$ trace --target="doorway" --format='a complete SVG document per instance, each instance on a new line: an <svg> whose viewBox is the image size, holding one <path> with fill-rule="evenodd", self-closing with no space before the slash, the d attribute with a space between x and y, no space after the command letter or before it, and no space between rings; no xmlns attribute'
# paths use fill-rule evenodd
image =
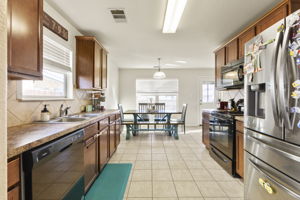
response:
<svg viewBox="0 0 300 200"><path fill-rule="evenodd" d="M216 107L216 97L215 82L213 81L202 81L204 80L200 81L200 87L199 104L199 124L202 125L202 110L205 109L215 109Z"/></svg>

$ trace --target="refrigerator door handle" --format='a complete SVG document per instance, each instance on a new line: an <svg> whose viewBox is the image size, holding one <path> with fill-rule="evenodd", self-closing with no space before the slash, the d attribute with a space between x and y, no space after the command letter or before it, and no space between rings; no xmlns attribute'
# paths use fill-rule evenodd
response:
<svg viewBox="0 0 300 200"><path fill-rule="evenodd" d="M274 46L274 50L272 59L271 76L270 83L271 87L270 94L271 92L272 107L274 119L276 124L280 127L282 124L281 120L279 119L280 111L278 107L277 96L278 96L277 89L277 79L276 77L278 65L278 61L279 49L281 45L283 37L283 32L281 31L277 33L277 34Z"/></svg>
<svg viewBox="0 0 300 200"><path fill-rule="evenodd" d="M267 177L267 179L269 179L271 181L280 188L285 191L289 194L297 199L300 199L300 195L293 191L288 188L282 184L276 181L281 179L278 177L275 178L278 180L274 180L276 179L271 177L273 176L266 170L261 167L253 161L250 159L248 159L250 164L259 172L263 175Z"/></svg>
<svg viewBox="0 0 300 200"><path fill-rule="evenodd" d="M282 114L285 127L289 130L292 130L293 128L294 116L292 120L290 119L289 100L289 99L291 95L289 91L286 95L286 90L289 90L290 84L286 82L292 77L290 76L290 71L288 68L288 56L289 58L288 52L289 38L291 30L292 30L290 26L287 26L284 36L282 49L282 53L280 63L281 69L279 74L280 76L279 89L280 95L279 93L279 98L281 113ZM290 70L292 71L296 70L294 69Z"/></svg>

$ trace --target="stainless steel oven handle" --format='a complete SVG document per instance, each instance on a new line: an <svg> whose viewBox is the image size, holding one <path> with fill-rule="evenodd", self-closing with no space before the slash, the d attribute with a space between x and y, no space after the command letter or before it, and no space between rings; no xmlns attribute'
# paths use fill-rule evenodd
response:
<svg viewBox="0 0 300 200"><path fill-rule="evenodd" d="M300 162L300 157L296 155L294 155L290 153L277 148L278 147L273 146L269 143L268 143L265 141L254 136L247 135L247 139L254 140L258 141L262 145L264 145L264 147L268 147L280 154L283 155L283 156L293 160L297 162Z"/></svg>
<svg viewBox="0 0 300 200"><path fill-rule="evenodd" d="M250 159L248 159L250 164L259 172L263 175L265 176L280 188L282 189L292 196L298 199L300 199L300 195L291 190L277 181L273 178L272 178L270 174L267 170L261 169L261 167L253 161ZM277 177L275 177L278 179L281 179Z"/></svg>
<svg viewBox="0 0 300 200"><path fill-rule="evenodd" d="M281 126L281 123L279 117L280 114L277 101L276 99L277 97L277 81L276 77L278 65L277 60L279 52L280 45L283 38L283 32L281 31L277 33L277 34L274 46L273 54L272 58L271 73L271 77L270 81L271 89L270 91L271 95L271 99L273 114L275 122L278 126Z"/></svg>

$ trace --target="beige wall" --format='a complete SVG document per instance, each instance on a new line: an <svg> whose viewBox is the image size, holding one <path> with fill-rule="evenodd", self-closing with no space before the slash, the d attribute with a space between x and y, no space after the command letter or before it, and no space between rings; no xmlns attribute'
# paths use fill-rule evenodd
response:
<svg viewBox="0 0 300 200"><path fill-rule="evenodd" d="M7 198L7 142L7 137L6 116L6 103L7 99L6 95L7 83L7 57L6 53L7 45L6 47L7 41L6 18L6 7L7 0L1 0L0 3L0 87L0 114L1 112L0 119L0 174L0 194L1 200L6 200Z"/></svg>
<svg viewBox="0 0 300 200"><path fill-rule="evenodd" d="M214 81L214 69L165 69L164 71L169 79L175 78L179 80L179 90L178 109L181 109L182 103L188 103L187 118L187 125L199 125L200 117L200 103L199 105L200 97L200 85L202 81ZM119 100L122 105L123 103L124 110L131 109L135 109L136 105L136 99L135 83L136 79L148 79L153 77L154 70L142 69L120 69L120 78L119 87L120 93Z"/></svg>

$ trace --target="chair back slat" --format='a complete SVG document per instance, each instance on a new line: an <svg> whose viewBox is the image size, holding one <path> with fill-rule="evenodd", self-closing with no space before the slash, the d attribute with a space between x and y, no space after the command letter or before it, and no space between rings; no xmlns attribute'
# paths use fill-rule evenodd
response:
<svg viewBox="0 0 300 200"><path fill-rule="evenodd" d="M121 120L124 121L124 115L123 108L122 104L118 104L118 108L120 112Z"/></svg>
<svg viewBox="0 0 300 200"><path fill-rule="evenodd" d="M150 104L148 103L141 103L137 104L139 105L139 111L145 112L144 111L146 112L148 109Z"/></svg>
<svg viewBox="0 0 300 200"><path fill-rule="evenodd" d="M182 112L181 119L183 121L185 121L187 109L187 104L183 104Z"/></svg>

